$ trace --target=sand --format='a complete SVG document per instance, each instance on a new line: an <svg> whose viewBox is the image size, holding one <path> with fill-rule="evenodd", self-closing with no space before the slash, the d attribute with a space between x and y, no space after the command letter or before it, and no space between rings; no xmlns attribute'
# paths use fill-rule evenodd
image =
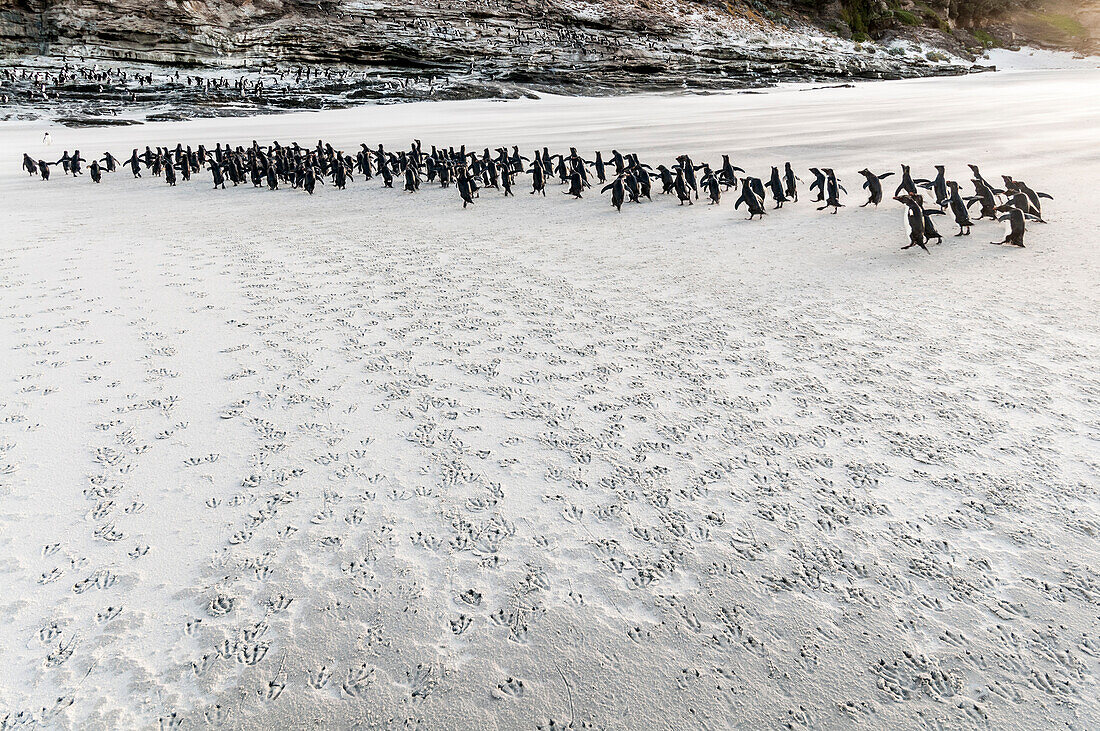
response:
<svg viewBox="0 0 1100 731"><path fill-rule="evenodd" d="M731 205L680 207L667 197L616 213L605 196L572 201L551 184L547 198L486 192L465 212L455 192L427 187L414 196L358 180L343 191L211 190L208 172L171 190L159 178L37 179L16 172L21 152L45 156L39 122L0 126L0 603L0 728L348 727L410 729L1096 728L1100 723L1100 479L1100 329L1098 283L1100 71L1072 67L758 94L435 103L77 131L54 127L50 155L198 142L406 145L414 135L427 144L633 150L655 165L683 152L717 163L722 152L756 175L784 162L835 167L851 194L838 216L816 211L806 199L751 223ZM1022 250L991 246L1002 226L986 222L925 252L908 250L899 205L860 209L858 168L896 169L903 161L925 176L937 162L962 181L972 161L991 179L1005 172L1053 195Z"/></svg>

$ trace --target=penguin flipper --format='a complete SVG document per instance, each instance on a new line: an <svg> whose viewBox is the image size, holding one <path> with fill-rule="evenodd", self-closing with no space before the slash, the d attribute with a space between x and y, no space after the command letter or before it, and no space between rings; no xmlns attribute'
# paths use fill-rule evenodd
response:
<svg viewBox="0 0 1100 731"><path fill-rule="evenodd" d="M891 171L878 176L876 177L881 180L891 176L895 174L893 171Z"/></svg>
<svg viewBox="0 0 1100 731"><path fill-rule="evenodd" d="M1045 198L1050 200L1054 200L1053 196L1049 194L1041 192L1036 192L1036 196L1040 198Z"/></svg>

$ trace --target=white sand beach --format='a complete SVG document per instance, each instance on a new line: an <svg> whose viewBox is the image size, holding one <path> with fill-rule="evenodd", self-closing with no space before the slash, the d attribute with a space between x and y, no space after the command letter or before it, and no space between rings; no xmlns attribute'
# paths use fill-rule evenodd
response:
<svg viewBox="0 0 1100 731"><path fill-rule="evenodd" d="M0 648L0 728L741 729L1100 728L1100 70L1076 67L761 93L432 103L79 130L28 122L0 125ZM19 157L128 155L146 145L287 143L406 147L415 136L428 145L634 151L652 166L684 153L716 165L722 154L758 177L789 160L801 174L804 198L751 223L732 204L680 206L669 195L616 212L595 189L576 202L552 182L544 199L521 176L513 199L487 190L465 211L454 189L405 193L358 179L345 190L212 189L208 171L175 188L119 170L98 185L60 173L47 182L18 171ZM925 178L940 164L970 192L968 162L993 181L1006 173L1052 195L1022 249L992 246L1004 225L982 221L960 239L946 216L943 244L909 251L900 204L863 208L858 169L895 170L904 162ZM838 216L814 209L807 167L834 167L849 193Z"/></svg>

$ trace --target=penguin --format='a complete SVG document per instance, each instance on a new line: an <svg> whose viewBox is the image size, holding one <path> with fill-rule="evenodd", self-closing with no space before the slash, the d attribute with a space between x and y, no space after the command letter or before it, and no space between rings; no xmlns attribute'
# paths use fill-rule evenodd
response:
<svg viewBox="0 0 1100 731"><path fill-rule="evenodd" d="M601 189L601 194L610 190L612 193L612 204L621 214L621 208L625 198L625 188L623 176L619 175L612 182Z"/></svg>
<svg viewBox="0 0 1100 731"><path fill-rule="evenodd" d="M598 181L601 185L606 183L606 166L602 157L602 152L597 150L595 153L595 160L591 164L596 172Z"/></svg>
<svg viewBox="0 0 1100 731"><path fill-rule="evenodd" d="M570 195L577 199L581 199L584 185L583 178L579 172L575 171L569 174L568 174L566 179L570 185L569 190L565 192L566 195Z"/></svg>
<svg viewBox="0 0 1100 731"><path fill-rule="evenodd" d="M772 166L771 176L766 186L771 190L773 198L776 204L774 209L781 209L784 203L788 200L785 192L785 188L778 169L776 166Z"/></svg>
<svg viewBox="0 0 1100 731"><path fill-rule="evenodd" d="M50 177L50 166L57 163L49 163L43 160L39 160L37 164L40 175L42 180L48 181Z"/></svg>
<svg viewBox="0 0 1100 731"><path fill-rule="evenodd" d="M216 163L210 165L214 185L214 189L219 189L217 188L225 189L225 179L220 166ZM135 177L140 177L140 175L135 175Z"/></svg>
<svg viewBox="0 0 1100 731"><path fill-rule="evenodd" d="M937 244L942 244L942 235L936 229L930 216L933 215L943 215L944 211L936 209L923 209L925 229L926 243L930 242L934 238Z"/></svg>
<svg viewBox="0 0 1100 731"><path fill-rule="evenodd" d="M141 178L140 161L136 147L135 149L134 147L132 156L124 163L130 166L134 178Z"/></svg>
<svg viewBox="0 0 1100 731"><path fill-rule="evenodd" d="M1009 204L1004 204L996 209L1003 214L996 219L1009 224L1005 239L999 242L989 242L995 245L1001 245L1008 244L1024 248L1025 219L1040 220L1035 216Z"/></svg>
<svg viewBox="0 0 1100 731"><path fill-rule="evenodd" d="M35 176L38 172L37 166L34 160L26 153L24 153L22 167L27 171L30 176Z"/></svg>
<svg viewBox="0 0 1100 731"><path fill-rule="evenodd" d="M74 177L83 174L81 167L81 163L87 160L81 157L79 150L74 150L74 154L70 159L69 170Z"/></svg>
<svg viewBox="0 0 1100 731"><path fill-rule="evenodd" d="M839 207L843 206L839 199L840 191L847 192L839 182L831 168L823 168L822 171L826 177L826 198L825 205L817 209L824 210L829 207L833 208L832 214L837 214Z"/></svg>
<svg viewBox="0 0 1100 731"><path fill-rule="evenodd" d="M640 203L640 198L641 192L637 177L632 172L633 168L629 167L624 170L622 178L624 188L628 200L633 203Z"/></svg>
<svg viewBox="0 0 1100 731"><path fill-rule="evenodd" d="M902 193L910 195L917 195L918 193L916 185L911 176L910 166L902 164L902 178L895 192L895 198Z"/></svg>
<svg viewBox="0 0 1100 731"><path fill-rule="evenodd" d="M923 197L919 194L911 194L907 197L914 202L921 211L923 219L923 225L925 240L925 244L929 243L933 239L937 239L937 244L942 244L942 235L937 231L931 218L932 215L944 215L943 210L923 209Z"/></svg>
<svg viewBox="0 0 1100 731"><path fill-rule="evenodd" d="M1051 195L1033 190L1021 181L1014 180L1008 176L1002 176L1005 181L1007 190L1014 192L1020 192L1025 195L1030 206L1024 209L1025 212L1033 214L1039 222L1046 223L1042 215L1040 198L1053 199Z"/></svg>
<svg viewBox="0 0 1100 731"><path fill-rule="evenodd" d="M636 183L638 190L638 194L639 198L644 196L652 203L651 194L652 190L650 172L645 169L640 167L636 167L635 172L631 177Z"/></svg>
<svg viewBox="0 0 1100 731"><path fill-rule="evenodd" d="M586 162L578 155L576 148L570 147L570 155L568 159L570 169L579 174L582 180L584 187L591 187L588 181L586 167Z"/></svg>
<svg viewBox="0 0 1100 731"><path fill-rule="evenodd" d="M956 225L959 225L959 231L955 236L957 237L970 235L973 223L970 219L968 209L959 192L958 182L954 181L947 181L948 192L948 204L954 217Z"/></svg>
<svg viewBox="0 0 1100 731"><path fill-rule="evenodd" d="M755 177L745 178L745 184L750 186L758 199L762 202L766 200L765 188L761 179Z"/></svg>
<svg viewBox="0 0 1100 731"><path fill-rule="evenodd" d="M710 201L709 205L716 205L720 204L721 194L721 188L719 179L709 167L704 167L704 173L699 182L707 192Z"/></svg>
<svg viewBox="0 0 1100 731"><path fill-rule="evenodd" d="M321 182L323 185L323 179L318 177L313 167L309 165L307 165L304 172L303 183L304 190L311 196L314 194L317 182Z"/></svg>
<svg viewBox="0 0 1100 731"><path fill-rule="evenodd" d="M746 206L749 214L748 220L752 220L756 216L765 216L767 212L764 206L763 196L756 192L754 182L759 182L759 180L751 177L746 177L742 182L742 190L741 194L734 207L736 211L743 202Z"/></svg>
<svg viewBox="0 0 1100 731"><path fill-rule="evenodd" d="M673 175L669 169L664 164L658 166L658 175L661 179L663 188L662 193L667 195L673 191L675 187L675 183Z"/></svg>
<svg viewBox="0 0 1100 731"><path fill-rule="evenodd" d="M925 218L922 206L917 203L909 193L904 195L895 195L894 199L904 204L907 208L906 219L909 237L909 244L900 248L903 250L918 246L927 253L932 253L926 246L924 224Z"/></svg>
<svg viewBox="0 0 1100 731"><path fill-rule="evenodd" d="M785 162L784 171L785 195L789 200L798 201L797 182L801 180L796 175L790 162Z"/></svg>
<svg viewBox="0 0 1100 731"><path fill-rule="evenodd" d="M681 206L686 202L690 205L694 205L691 196L691 192L686 182L682 164L676 167L676 174L673 185L675 191L679 200Z"/></svg>
<svg viewBox="0 0 1100 731"><path fill-rule="evenodd" d="M499 175L496 162L491 159L485 159L483 162L483 179L484 187L498 189L499 187ZM486 151L486 156L488 155L488 151Z"/></svg>
<svg viewBox="0 0 1100 731"><path fill-rule="evenodd" d="M463 209L474 202L472 194L474 190L472 182L464 168L460 168L458 174L456 184L463 202Z"/></svg>
<svg viewBox="0 0 1100 731"><path fill-rule="evenodd" d="M745 172L742 168L732 165L728 154L722 154L723 162L719 172L719 180L727 189L732 188L736 190L738 183L736 172Z"/></svg>
<svg viewBox="0 0 1100 731"><path fill-rule="evenodd" d="M165 161L164 168L165 178L166 182L170 187L174 187L176 183L175 167L170 158Z"/></svg>
<svg viewBox="0 0 1100 731"><path fill-rule="evenodd" d="M565 157L561 155L557 155L558 163L553 170L559 179L559 184L563 185L569 182L570 174L570 170L566 164Z"/></svg>
<svg viewBox="0 0 1100 731"><path fill-rule="evenodd" d="M546 195L545 188L545 170L539 158L539 153L536 152L536 158L529 171L532 175L532 183L533 187L529 194L533 195L540 193L544 196Z"/></svg>
<svg viewBox="0 0 1100 731"><path fill-rule="evenodd" d="M997 204L995 195L990 187L981 178L975 178L971 181L975 189L975 195L967 198L966 201L968 208L976 203L980 203L980 215L978 221L987 218L996 219L998 215L996 210Z"/></svg>
<svg viewBox="0 0 1100 731"><path fill-rule="evenodd" d="M881 180L893 175L892 171L877 176L866 168L858 172L865 177L865 181L862 187L869 190L869 199L859 207L865 207L873 204L876 208L882 200L883 194L881 184Z"/></svg>
<svg viewBox="0 0 1100 731"><path fill-rule="evenodd" d="M626 166L625 161L623 157L618 150L612 149L611 163L615 166L616 175L621 175ZM545 153L546 148L544 148L544 157Z"/></svg>
<svg viewBox="0 0 1100 731"><path fill-rule="evenodd" d="M683 172L685 182L688 188L693 191L695 199L699 199L698 188L698 183L695 174L696 170L700 169L704 166L695 166L688 155L681 155L677 159Z"/></svg>
<svg viewBox="0 0 1100 731"><path fill-rule="evenodd" d="M812 191L817 189L818 193L816 198L813 199L813 202L820 202L825 200L825 190L826 176L819 168L810 168L809 171L814 175L815 179L808 188Z"/></svg>
<svg viewBox="0 0 1100 731"><path fill-rule="evenodd" d="M417 168L410 164L406 166L404 174L405 179L404 188L405 192L415 192L419 190L420 184L419 174L418 173Z"/></svg>
<svg viewBox="0 0 1100 731"><path fill-rule="evenodd" d="M937 176L932 180L923 179L915 181L919 186L933 192L933 201L943 209L946 208L947 203L948 193L945 175L945 166L936 164Z"/></svg>
<svg viewBox="0 0 1100 731"><path fill-rule="evenodd" d="M94 183L99 184L102 178L102 169L100 168L98 160L93 160L89 167L89 173L91 178Z"/></svg>

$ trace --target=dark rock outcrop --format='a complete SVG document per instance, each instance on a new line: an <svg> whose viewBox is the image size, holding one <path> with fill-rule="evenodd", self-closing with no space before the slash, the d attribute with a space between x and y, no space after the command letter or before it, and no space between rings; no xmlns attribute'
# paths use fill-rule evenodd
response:
<svg viewBox="0 0 1100 731"><path fill-rule="evenodd" d="M796 12L758 12L751 6L713 0L399 0L0 0L0 50L12 66L47 68L69 62L159 65L153 83L116 88L43 73L27 84L7 78L4 85L10 102L82 101L85 107L68 110L75 117L114 112L147 102L195 108L199 113L244 113L250 108L319 107L383 100L517 95L540 91L593 94L684 88L705 90L763 86L790 80L874 79L964 73L969 67L958 58L930 58L910 43L858 45L824 33ZM182 80L210 73L264 80L264 89L187 85ZM304 79L293 70L302 67L323 70Z"/></svg>

